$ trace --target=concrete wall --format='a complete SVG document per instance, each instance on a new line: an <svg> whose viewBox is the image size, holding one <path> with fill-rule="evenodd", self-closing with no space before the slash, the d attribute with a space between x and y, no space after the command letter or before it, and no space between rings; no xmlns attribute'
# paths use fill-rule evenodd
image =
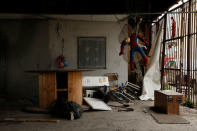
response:
<svg viewBox="0 0 197 131"><path fill-rule="evenodd" d="M9 97L11 98L30 97L38 96L37 81L37 76L35 75L29 74L24 72L25 70L40 69L49 68L51 60L49 48L48 49L49 37L48 23L47 21L29 20L1 20L0 25L0 30L1 34L3 34L6 39L7 43L3 43L3 44L7 44L7 58L6 81L6 93L7 91Z"/></svg>
<svg viewBox="0 0 197 131"><path fill-rule="evenodd" d="M120 46L118 39L118 37L120 30L120 24L113 22L96 22L74 21L59 21L62 26L60 31L60 35L58 38L57 31L57 21L35 20L1 20L0 25L0 32L6 37L7 45L7 58L6 81L6 91L8 92L8 96L12 98L23 98L25 97L30 98L38 96L38 82L37 75L33 74L25 73L24 70L47 69L57 69L56 60L57 56L61 55L62 50L62 46L61 37L65 38L64 39L64 55L68 61L69 65L68 69L73 69L77 68L77 37L84 36L105 36L107 39L107 69L102 69L94 71L88 72L84 72L83 75L90 75L94 76L103 75L106 73L119 73L119 82L125 82L128 78L128 70L127 61L123 60L123 58L118 55ZM1 93L1 87L0 90Z"/></svg>
<svg viewBox="0 0 197 131"><path fill-rule="evenodd" d="M120 49L119 36L121 29L119 24L115 22L100 22L70 21L58 21L62 28L61 31L61 35L64 39L64 55L66 58L69 64L69 69L72 68L76 69L77 67L77 37L85 37L98 36L102 36L106 37L106 48L107 46L106 53L106 69L101 69L93 71L88 72L84 72L83 75L87 75L94 76L103 75L106 73L118 73L119 75L119 82L123 82L127 81L128 77L128 70L127 61L122 58L124 57L120 57L119 54ZM50 21L50 47L53 59L54 59L59 55L61 54L62 45L60 37L57 37L56 28L58 22L56 21ZM55 65L52 66L55 67Z"/></svg>

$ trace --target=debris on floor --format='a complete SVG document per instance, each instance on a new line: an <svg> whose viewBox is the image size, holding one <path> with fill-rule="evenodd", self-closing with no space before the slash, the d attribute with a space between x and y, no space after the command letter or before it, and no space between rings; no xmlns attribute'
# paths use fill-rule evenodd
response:
<svg viewBox="0 0 197 131"><path fill-rule="evenodd" d="M127 82L126 83L126 84L119 87L114 87L112 88L108 86L99 87L99 88L88 89L84 90L84 102L88 105L78 105L77 103L73 102L69 102L65 99L60 99L60 98L52 104L51 108L47 109L43 109L38 107L38 105L37 100L33 100L25 99L17 100L17 102L11 102L12 106L14 106L17 110L18 111L20 110L19 114L14 114L14 112L10 114L5 114L0 112L0 122L59 122L58 118L63 118L68 120L72 120L80 118L82 115L83 111L87 111L91 109L95 110L106 111L111 111L112 109L116 112L127 112L134 111L134 108L130 107L135 103L136 98L137 100L138 91L140 91L140 87L131 83ZM4 110L2 111L8 111L8 112L12 110L14 111L15 110L9 107L11 106L7 106L9 102L7 102L7 99L1 99L0 101L3 106ZM115 105L111 104L111 101L114 101ZM108 105L109 100L110 104ZM47 115L48 116L43 116L43 115ZM117 103L119 104L117 107Z"/></svg>
<svg viewBox="0 0 197 131"><path fill-rule="evenodd" d="M133 84L129 82L126 82L125 85L123 83L120 87L110 90L109 94L109 98L112 100L116 101L124 105L126 104L124 103L135 103L135 100L140 99L138 98L139 96L141 91L141 87L140 87L137 85Z"/></svg>
<svg viewBox="0 0 197 131"><path fill-rule="evenodd" d="M129 112L134 111L133 105L135 104L129 103L128 105L128 103L124 105L124 104L114 101L111 101L107 104L112 108L113 112ZM128 106L125 106L126 105Z"/></svg>
<svg viewBox="0 0 197 131"><path fill-rule="evenodd" d="M145 107L143 110L144 113L148 113L148 111Z"/></svg>
<svg viewBox="0 0 197 131"><path fill-rule="evenodd" d="M114 87L106 86L100 87L88 88L84 89L84 101L94 110L113 110L108 106L115 107L112 105L107 105L109 101L113 101L117 102L121 104L122 105L116 108L119 108L115 111L133 111L134 109L130 107L130 105L135 104L135 100L138 100L140 95L141 89L139 86L129 82L125 82L125 86L122 82L122 85L119 87Z"/></svg>
<svg viewBox="0 0 197 131"><path fill-rule="evenodd" d="M118 109L118 112L124 111L128 112L126 111L134 111L134 109L132 108L127 108L125 109Z"/></svg>
<svg viewBox="0 0 197 131"><path fill-rule="evenodd" d="M101 100L94 98L84 97L85 102L94 110L106 110L107 111L112 110L110 107Z"/></svg>

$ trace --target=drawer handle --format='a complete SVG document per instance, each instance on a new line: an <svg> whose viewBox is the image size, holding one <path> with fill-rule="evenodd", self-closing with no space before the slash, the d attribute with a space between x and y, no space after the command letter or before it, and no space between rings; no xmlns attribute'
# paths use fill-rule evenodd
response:
<svg viewBox="0 0 197 131"><path fill-rule="evenodd" d="M173 100L172 96L168 96L168 102L173 102Z"/></svg>
<svg viewBox="0 0 197 131"><path fill-rule="evenodd" d="M182 98L177 98L176 101L178 102L182 102Z"/></svg>

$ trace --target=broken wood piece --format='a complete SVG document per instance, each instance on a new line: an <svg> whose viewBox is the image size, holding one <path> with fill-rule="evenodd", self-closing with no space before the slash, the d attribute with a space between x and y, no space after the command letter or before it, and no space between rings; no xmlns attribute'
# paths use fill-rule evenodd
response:
<svg viewBox="0 0 197 131"><path fill-rule="evenodd" d="M60 120L53 119L41 118L2 118L4 119L0 119L0 122L56 122L56 123L60 121Z"/></svg>
<svg viewBox="0 0 197 131"><path fill-rule="evenodd" d="M127 108L125 109L119 109L118 112L123 111L134 111L134 109L132 108Z"/></svg>
<svg viewBox="0 0 197 131"><path fill-rule="evenodd" d="M109 81L113 81L118 80L118 76L116 75L108 75L108 79Z"/></svg>
<svg viewBox="0 0 197 131"><path fill-rule="evenodd" d="M88 105L83 105L85 104L81 105L82 108L84 112L90 110L91 107Z"/></svg>
<svg viewBox="0 0 197 131"><path fill-rule="evenodd" d="M94 98L84 97L85 102L93 109L96 110L108 110L106 111L112 110L111 107L110 107L101 100Z"/></svg>

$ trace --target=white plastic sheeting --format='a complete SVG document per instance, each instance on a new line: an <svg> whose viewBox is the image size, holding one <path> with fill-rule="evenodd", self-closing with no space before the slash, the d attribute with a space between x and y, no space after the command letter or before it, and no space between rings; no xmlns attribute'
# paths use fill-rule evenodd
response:
<svg viewBox="0 0 197 131"><path fill-rule="evenodd" d="M154 100L154 91L156 90L160 90L161 88L160 77L161 79L160 66L160 58L159 60L160 54L161 42L162 34L162 30L163 24L160 24L160 26L155 38L153 44L152 48L155 49L150 51L152 54L149 67L145 75L143 80L143 84L142 95L140 97L141 100Z"/></svg>

